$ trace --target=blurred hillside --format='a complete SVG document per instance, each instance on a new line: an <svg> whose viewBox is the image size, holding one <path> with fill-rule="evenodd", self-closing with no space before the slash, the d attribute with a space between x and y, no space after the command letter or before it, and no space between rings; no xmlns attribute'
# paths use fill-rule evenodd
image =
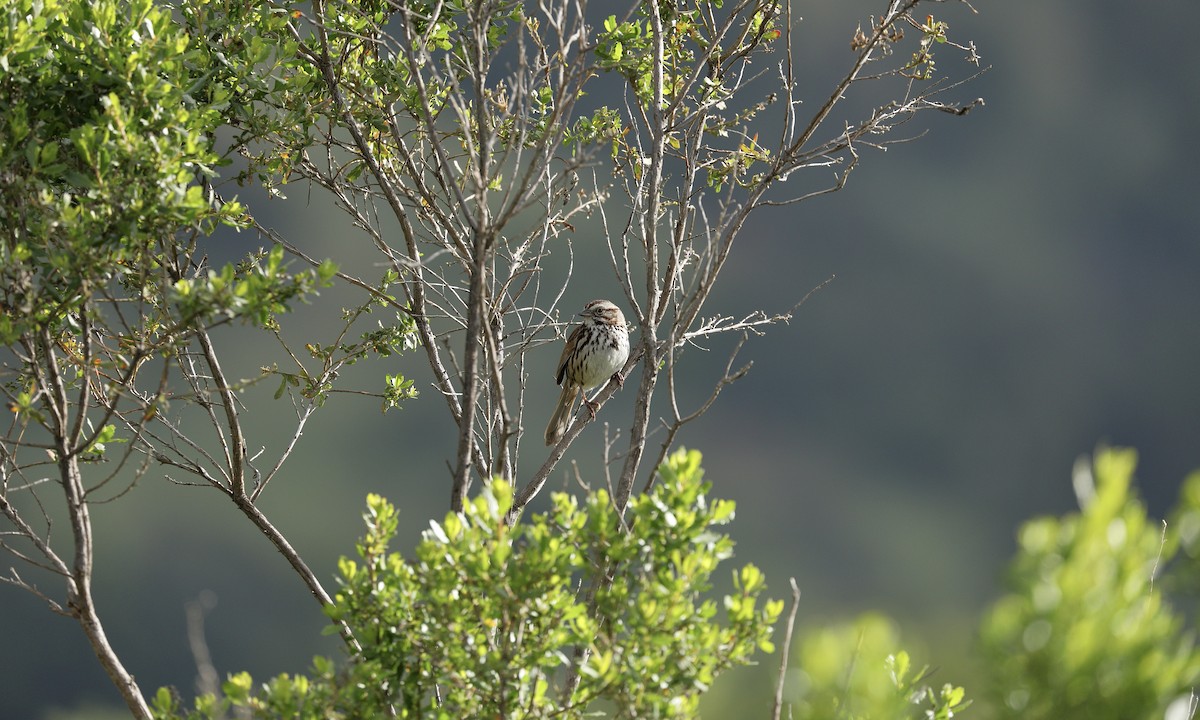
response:
<svg viewBox="0 0 1200 720"><path fill-rule="evenodd" d="M987 101L965 117L926 117L927 136L884 152L867 151L843 192L756 216L743 234L710 307L715 311L784 310L832 274L836 279L801 307L793 322L749 343L740 357L755 364L681 440L702 450L715 495L737 500L738 559L761 564L780 598L795 575L804 593L798 623L810 627L872 607L898 618L907 638L940 633L957 639L928 649L927 660L972 691L963 667L978 613L998 593L1019 521L1071 508L1070 467L1076 456L1105 441L1140 451L1140 484L1153 514L1162 515L1186 473L1200 465L1200 186L1194 178L1200 147L1191 139L1200 110L1200 91L1189 50L1200 6L1182 1L1138 5L1068 0L1056 3L976 3L978 16L953 3L935 6L958 40L973 39L989 70L962 92ZM184 606L207 590L217 597L206 628L219 671L248 670L260 677L303 670L314 653L336 653L336 644L319 634L325 620L281 558L217 494L146 477L130 497L96 509L98 600L112 641L144 689L170 684L190 693L195 672L185 639ZM385 416L375 402L338 397L310 424L289 469L264 496L265 508L323 578L331 578L337 556L352 553L366 492L383 492L400 506L409 542L448 508L451 441L443 403L425 383L421 398ZM49 718L51 710L116 700L75 626L19 592L0 587L3 718ZM852 31L879 3L796 3L802 64L816 100L848 66ZM317 255L337 258L363 242L340 215L297 186L290 201L253 205L261 218ZM291 408L269 400L274 387L251 390L254 429L283 437ZM687 399L699 405L727 359L719 345L686 378ZM232 329L223 342L242 349L245 374L274 358L275 346ZM386 367L355 367L362 384L378 385L383 371L421 375L422 358L413 353ZM545 349L543 405L527 408L527 426L539 428L549 410L553 349ZM258 243L248 234L224 236L216 253L236 257ZM612 291L601 279L566 298L567 309ZM290 321L306 331L329 323L337 307ZM581 461L594 459L599 430L572 451ZM577 249L584 260L599 228L580 228ZM540 461L531 442L524 463Z"/></svg>

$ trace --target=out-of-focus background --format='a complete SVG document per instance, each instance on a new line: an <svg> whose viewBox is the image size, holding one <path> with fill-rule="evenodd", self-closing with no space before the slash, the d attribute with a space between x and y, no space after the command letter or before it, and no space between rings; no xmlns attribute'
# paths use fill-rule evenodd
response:
<svg viewBox="0 0 1200 720"><path fill-rule="evenodd" d="M737 500L738 561L760 564L781 598L792 575L804 591L798 621L803 629L876 608L896 618L913 653L971 690L971 646L980 611L1000 592L1017 525L1030 516L1071 510L1071 463L1100 443L1135 446L1141 453L1139 484L1153 513L1169 508L1182 478L1200 463L1200 144L1195 141L1200 105L1193 42L1200 6L1192 2L1126 3L1065 0L1054 3L976 2L978 16L955 3L933 6L958 40L974 39L989 71L962 92L987 101L965 117L926 116L927 137L880 153L867 151L844 192L755 216L734 252L712 310L785 309L832 274L838 278L801 307L793 322L749 343L741 356L755 367L684 435L682 443L702 450L714 495ZM172 684L190 696L196 670L186 640L185 605L208 601L207 641L219 672L249 670L258 678L304 670L313 653L337 654L336 643L319 634L326 621L281 557L216 492L172 486L152 472L123 500L96 508L98 598L111 640L145 690ZM287 472L264 494L263 507L323 577L332 580L337 556L352 553L366 492L382 492L401 506L406 544L448 507L449 422L441 400L425 385L423 397L383 416L376 401L336 396L308 428ZM76 626L13 588L0 588L0 718L103 717L118 701ZM852 60L850 37L880 3L796 1L797 42L811 99L824 95ZM290 201L254 205L259 216L319 256L370 258L344 216L295 187ZM286 401L270 404L271 387L255 390L248 422L261 443L278 443L289 427ZM277 359L278 348L233 330L217 340L239 355L245 373ZM698 405L726 358L718 350L694 363L685 399ZM415 353L360 372L363 383L396 371L422 378L423 357ZM545 348L545 392L532 397L527 423L537 433L548 412L554 348ZM247 234L226 236L215 252L237 257L258 243ZM569 309L605 292L602 278L565 299ZM597 447L592 436L573 453L588 468ZM581 228L576 243L595 242L599 228ZM329 318L312 317L306 328L326 328ZM563 470L550 487L569 488ZM525 462L541 460L531 442Z"/></svg>

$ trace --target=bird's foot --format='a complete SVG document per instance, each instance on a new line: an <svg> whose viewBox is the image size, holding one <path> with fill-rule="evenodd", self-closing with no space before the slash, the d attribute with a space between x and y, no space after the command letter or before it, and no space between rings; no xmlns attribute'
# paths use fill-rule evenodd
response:
<svg viewBox="0 0 1200 720"><path fill-rule="evenodd" d="M584 398L584 404L588 411L590 420L594 420L600 405L599 403Z"/></svg>

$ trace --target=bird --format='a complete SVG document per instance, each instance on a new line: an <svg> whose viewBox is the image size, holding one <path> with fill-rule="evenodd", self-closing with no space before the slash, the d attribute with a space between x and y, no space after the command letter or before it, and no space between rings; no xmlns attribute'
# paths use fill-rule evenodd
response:
<svg viewBox="0 0 1200 720"><path fill-rule="evenodd" d="M582 394L584 402L593 418L599 406L586 398L586 391L611 379L620 386L623 380L619 372L627 361L630 350L628 328L621 310L609 300L597 299L587 303L580 315L584 319L568 337L557 366L556 381L562 388L545 433L545 444L552 445L559 441L568 428L574 410L576 397Z"/></svg>

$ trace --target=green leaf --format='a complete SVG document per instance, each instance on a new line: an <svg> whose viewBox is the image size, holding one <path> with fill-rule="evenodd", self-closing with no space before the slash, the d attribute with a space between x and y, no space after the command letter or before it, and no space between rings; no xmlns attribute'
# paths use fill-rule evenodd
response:
<svg viewBox="0 0 1200 720"><path fill-rule="evenodd" d="M905 687L906 678L909 668L910 660L907 652L902 650L888 656L886 662L894 684L901 688Z"/></svg>

